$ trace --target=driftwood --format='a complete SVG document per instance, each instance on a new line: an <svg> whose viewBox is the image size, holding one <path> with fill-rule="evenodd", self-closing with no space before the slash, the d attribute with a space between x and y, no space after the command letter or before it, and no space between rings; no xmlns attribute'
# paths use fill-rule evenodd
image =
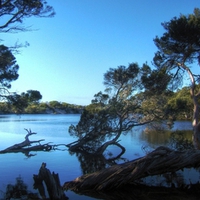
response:
<svg viewBox="0 0 200 200"><path fill-rule="evenodd" d="M44 141L44 139L37 140L35 141L30 141L28 137L34 134L38 134L34 132L33 132L29 129L24 129L28 132L26 136L25 135L25 140L23 142L15 144L5 149L0 151L0 154L9 153L16 153L20 152L24 153L27 157L33 156L36 154L31 154L28 152L33 151L48 151L55 150L58 146L62 145L66 146L64 144L50 145L51 142L43 144L39 143L42 141ZM32 145L32 144L37 144L33 146Z"/></svg>
<svg viewBox="0 0 200 200"><path fill-rule="evenodd" d="M141 158L122 164L114 165L109 168L100 171L85 175L81 176L70 182L66 182L63 186L64 189L67 190L69 189L76 192L98 191L103 192L108 191L115 190L129 184L137 185L138 181L142 178L155 175L158 175L169 172L175 172L183 168L198 167L200 166L200 151L198 150L176 151L170 149L166 147L158 147L157 149L145 156Z"/></svg>
<svg viewBox="0 0 200 200"><path fill-rule="evenodd" d="M34 185L34 189L38 189L39 192L42 198L43 199L47 199L47 195L45 193L45 188L43 182L45 183L47 189L48 195L51 200L67 200L68 198L64 193L64 191L61 186L60 184L59 175L54 173L55 172L51 173L49 169L46 168L46 163L42 163L40 170L38 175L33 175L33 178L35 182Z"/></svg>

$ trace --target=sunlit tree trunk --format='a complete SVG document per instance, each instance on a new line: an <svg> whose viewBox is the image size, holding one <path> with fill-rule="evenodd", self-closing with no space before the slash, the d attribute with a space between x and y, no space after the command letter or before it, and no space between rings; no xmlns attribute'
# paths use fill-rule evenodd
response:
<svg viewBox="0 0 200 200"><path fill-rule="evenodd" d="M200 130L199 115L199 106L198 101L199 93L198 95L194 95L194 92L192 88L191 89L192 97L194 105L193 118L193 124L192 122L193 128L193 142L196 149L200 149Z"/></svg>
<svg viewBox="0 0 200 200"><path fill-rule="evenodd" d="M178 64L185 70L186 70L190 78L191 82L191 87L190 91L191 97L193 101L194 106L193 113L193 120L192 124L193 128L193 142L194 146L196 149L200 149L200 131L199 114L199 106L200 106L198 102L198 98L200 97L200 91L197 91L199 92L195 94L195 89L196 85L195 81L194 76L189 68L183 64Z"/></svg>

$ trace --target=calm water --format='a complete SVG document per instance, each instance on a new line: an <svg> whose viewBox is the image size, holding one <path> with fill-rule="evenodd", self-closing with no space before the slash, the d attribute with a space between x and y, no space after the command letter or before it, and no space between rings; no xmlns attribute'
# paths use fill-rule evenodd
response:
<svg viewBox="0 0 200 200"><path fill-rule="evenodd" d="M42 162L46 162L49 169L59 174L61 184L67 181L70 181L83 174L84 169L82 169L83 163L80 163L76 155L70 155L68 151L52 151L50 152L33 152L34 156L28 157L21 153L0 154L0 191L5 191L8 183L15 184L15 177L21 176L26 184L28 185L28 189L34 192L37 192L32 189L33 183L33 174L37 174ZM80 115L68 114L70 115L10 115L0 116L0 151L12 145L23 141L27 132L23 129L30 129L38 134L30 136L30 140L46 139L43 143L52 142L55 144L67 144L76 140L76 138L70 137L68 133L68 128L71 124L75 124L79 121ZM127 160L131 160L145 155L147 151L151 150L161 145L166 145L169 141L169 135L165 134L150 135L143 132L144 127L136 128L126 135L122 135L120 139L123 146L126 147L126 151L120 160L116 161L117 163L121 163ZM191 122L176 122L174 129L191 129ZM94 199L86 196L80 196L68 190L66 194L69 198L74 200L77 199ZM110 147L110 151L114 152L114 155L118 153L118 148ZM106 153L109 154L108 150Z"/></svg>

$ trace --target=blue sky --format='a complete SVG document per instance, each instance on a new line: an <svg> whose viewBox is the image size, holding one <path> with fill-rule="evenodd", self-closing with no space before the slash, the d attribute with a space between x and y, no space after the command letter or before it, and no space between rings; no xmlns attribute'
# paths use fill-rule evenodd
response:
<svg viewBox="0 0 200 200"><path fill-rule="evenodd" d="M24 25L29 26L30 24L35 31L13 34L0 34L4 45L11 46L17 41L21 43L29 42L30 46L26 48L21 48L21 53L15 55L18 63L20 67L18 80L12 83L11 91L21 93L31 89L40 91L43 96L42 102L55 100L72 104L85 105L89 104L93 98L94 94L104 90L103 81L103 74L110 68L115 68L121 65L127 65L132 62L136 62L140 65L147 61L150 64L157 49L153 43L153 39L156 35L161 36L164 31L160 22L170 21L172 18L181 14L188 14L192 13L195 7L200 7L200 0L47 0L48 4L54 7L56 14L54 18L30 18L25 20Z"/></svg>

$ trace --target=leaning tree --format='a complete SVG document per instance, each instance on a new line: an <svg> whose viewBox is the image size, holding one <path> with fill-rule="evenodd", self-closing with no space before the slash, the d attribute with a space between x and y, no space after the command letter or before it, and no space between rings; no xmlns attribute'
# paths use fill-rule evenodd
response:
<svg viewBox="0 0 200 200"><path fill-rule="evenodd" d="M69 129L69 133L73 136L77 137L78 140L68 145L70 151L75 152L80 151L89 153L94 154L102 155L109 145L115 145L121 148L122 152L126 150L119 143L119 139L122 133L126 133L131 130L135 126L142 125L148 123L153 120L153 117L144 119L141 114L141 99L136 97L135 93L141 89L140 73L140 69L137 63L131 63L128 67L120 66L116 69L112 68L104 74L104 85L106 86L105 95L101 92L95 95L95 98L90 105L85 108L77 125L71 125Z"/></svg>
<svg viewBox="0 0 200 200"><path fill-rule="evenodd" d="M162 23L165 30L164 34L160 37L157 36L154 41L159 50L155 53L154 62L158 69L160 70L164 68L167 69L168 74L173 72L174 76L173 75L174 80L180 82L184 80L184 74L187 73L191 81L191 85L190 92L194 107L193 110L193 138L194 146L198 149L200 149L200 135L199 112L199 102L200 92L197 88L200 78L200 74L195 74L195 70L200 64L200 9L195 8L193 14L187 15L180 15L180 17L174 17L171 21Z"/></svg>

